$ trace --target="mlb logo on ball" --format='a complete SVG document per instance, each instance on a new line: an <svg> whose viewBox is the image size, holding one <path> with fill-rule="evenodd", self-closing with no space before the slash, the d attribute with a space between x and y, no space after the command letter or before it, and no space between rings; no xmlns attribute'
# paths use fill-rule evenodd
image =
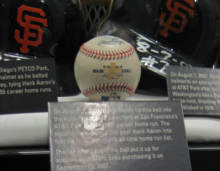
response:
<svg viewBox="0 0 220 171"><path fill-rule="evenodd" d="M121 77L125 75L122 73L131 73L131 69L123 69L122 70L123 66L117 66L115 62L111 62L110 65L106 66L103 66L104 69L93 69L93 73L105 73L101 76L107 78L108 80L112 79L116 79L117 80Z"/></svg>

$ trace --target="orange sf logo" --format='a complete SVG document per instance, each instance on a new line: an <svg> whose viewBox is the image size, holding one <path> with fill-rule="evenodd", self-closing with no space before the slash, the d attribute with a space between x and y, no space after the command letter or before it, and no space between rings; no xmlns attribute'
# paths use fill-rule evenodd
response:
<svg viewBox="0 0 220 171"><path fill-rule="evenodd" d="M29 22L33 21L41 23L46 27L47 27L47 19L40 18L34 17L27 15L24 16L25 22L22 21L22 15L23 11L28 11L38 13L43 17L45 17L45 14L42 9L35 8L22 5L22 6L18 8L17 22L21 25L20 26L24 27L24 37L22 40L20 37L20 31L16 29L15 32L15 39L16 39L18 43L23 44L23 45L20 49L20 51L24 53L28 53L29 52L28 45L37 47L38 45L42 43L42 39L43 31L40 26L32 24ZM33 33L29 32L31 28L38 31L38 39L35 41L28 41L29 37L36 38L36 33Z"/></svg>
<svg viewBox="0 0 220 171"><path fill-rule="evenodd" d="M169 35L168 31L170 30L178 34L179 33L183 31L188 21L187 18L186 14L183 14L185 13L179 11L180 7L183 10L188 12L193 19L194 15L194 10L180 3L175 1L173 4L174 7L171 6L171 4L173 0L168 0L166 4L167 8L171 13L166 23L164 20L164 19L167 14L163 12L162 13L159 20L161 25L162 26L164 27L163 30L160 31L160 34L165 37L168 37ZM194 5L193 0L182 0L186 2L190 5L190 7L194 8L195 4ZM172 26L172 23L174 23L181 26L178 28ZM180 16L182 19L182 21L175 18L176 15Z"/></svg>

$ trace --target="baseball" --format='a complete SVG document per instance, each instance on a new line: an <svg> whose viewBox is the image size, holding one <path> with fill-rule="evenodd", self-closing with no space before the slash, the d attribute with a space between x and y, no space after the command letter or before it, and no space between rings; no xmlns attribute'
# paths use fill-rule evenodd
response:
<svg viewBox="0 0 220 171"><path fill-rule="evenodd" d="M76 58L74 66L74 71L77 84L82 93L92 101L122 101L129 97L134 93L139 82L141 73L141 69L139 59L135 50L133 46L129 43L117 37L111 36L99 36L101 37L96 37L85 43L81 46Z"/></svg>

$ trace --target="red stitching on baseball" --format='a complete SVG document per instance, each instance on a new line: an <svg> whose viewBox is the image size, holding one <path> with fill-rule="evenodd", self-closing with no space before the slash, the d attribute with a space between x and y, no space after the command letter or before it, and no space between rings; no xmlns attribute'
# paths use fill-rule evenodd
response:
<svg viewBox="0 0 220 171"><path fill-rule="evenodd" d="M92 47L87 47L86 44L83 44L80 48L80 52L92 58L95 58L103 60L103 59L108 60L114 60L115 58L120 59L127 58L125 57L130 57L135 51L134 47L131 45L128 47L122 50L115 50L114 52L97 50L90 48Z"/></svg>
<svg viewBox="0 0 220 171"><path fill-rule="evenodd" d="M124 83L110 83L112 84L106 83L108 84L104 83L103 84L95 85L95 87L90 87L86 89L82 92L86 97L97 94L101 92L105 92L116 91L128 93L130 96L134 94L135 88L132 86L128 84Z"/></svg>

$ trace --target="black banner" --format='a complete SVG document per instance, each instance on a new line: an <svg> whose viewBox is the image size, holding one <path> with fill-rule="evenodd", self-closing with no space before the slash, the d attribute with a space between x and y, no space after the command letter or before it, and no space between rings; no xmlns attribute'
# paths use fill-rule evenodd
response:
<svg viewBox="0 0 220 171"><path fill-rule="evenodd" d="M174 101L181 101L184 114L214 115L219 115L220 111L220 70L218 69L201 68L195 67L179 67L171 66L167 68L167 80L169 100Z"/></svg>
<svg viewBox="0 0 220 171"><path fill-rule="evenodd" d="M1 105L0 114L22 113L29 112L43 112L47 111L47 102L57 102L56 78L55 71L55 66L54 59L40 59L36 60L31 60L9 61L0 61L0 101Z"/></svg>

